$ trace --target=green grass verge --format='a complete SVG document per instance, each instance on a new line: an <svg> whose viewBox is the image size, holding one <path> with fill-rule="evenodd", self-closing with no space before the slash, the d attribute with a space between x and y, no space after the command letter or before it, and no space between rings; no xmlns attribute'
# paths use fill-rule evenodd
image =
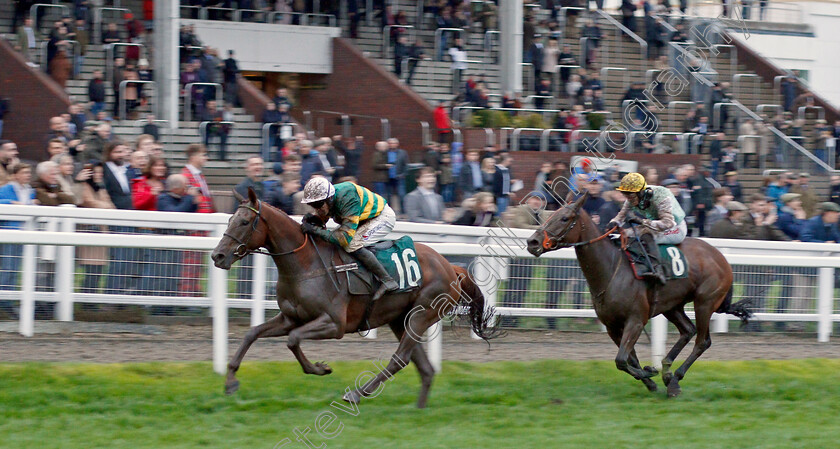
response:
<svg viewBox="0 0 840 449"><path fill-rule="evenodd" d="M835 448L840 428L840 360L799 360L795 361L698 362L683 382L683 396L674 400L667 400L663 391L650 395L639 382L616 370L612 362L539 361L524 363L505 362L482 364L448 362L434 383L428 409L418 410L414 405L420 382L412 366L386 385L379 397L364 400L356 417L330 407L361 372L374 369L373 362L344 362L334 364L335 374L321 378L303 375L296 363L246 362L239 374L243 386L238 394L227 398L222 392L223 378L212 373L209 363L77 364L0 364L0 448L272 448L286 436L293 441L286 448L305 448L295 440L293 429L311 428L312 447L345 448L479 448L616 448L633 447L706 448ZM339 418L326 431L342 430L335 439L324 439L315 432L315 419L323 412L334 411Z"/></svg>

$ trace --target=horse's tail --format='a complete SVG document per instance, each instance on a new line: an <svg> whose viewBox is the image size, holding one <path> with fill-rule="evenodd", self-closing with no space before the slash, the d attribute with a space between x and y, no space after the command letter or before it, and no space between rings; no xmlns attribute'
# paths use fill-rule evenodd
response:
<svg viewBox="0 0 840 449"><path fill-rule="evenodd" d="M464 268L457 266L452 266L457 274L457 281L460 297L458 305L467 309L471 328L474 333L485 341L495 338L501 335L500 329L494 325L495 313L495 307L485 307L485 299L483 294L479 288L472 279L468 271Z"/></svg>
<svg viewBox="0 0 840 449"><path fill-rule="evenodd" d="M752 299L748 298L748 299L741 300L733 304L732 301L733 293L733 289L731 286L723 302L716 311L718 313L722 313L731 314L741 319L742 324L746 324L753 314L749 307L752 303Z"/></svg>

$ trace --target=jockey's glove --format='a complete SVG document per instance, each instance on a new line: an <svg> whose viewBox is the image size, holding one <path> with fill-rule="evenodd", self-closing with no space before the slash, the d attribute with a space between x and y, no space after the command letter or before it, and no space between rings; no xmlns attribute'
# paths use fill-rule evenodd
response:
<svg viewBox="0 0 840 449"><path fill-rule="evenodd" d="M643 225L644 223L644 219L638 216L632 216L626 221L629 223L640 225Z"/></svg>
<svg viewBox="0 0 840 449"><path fill-rule="evenodd" d="M318 235L319 235L319 231L323 231L323 229L304 220L301 224L301 229L305 234Z"/></svg>
<svg viewBox="0 0 840 449"><path fill-rule="evenodd" d="M607 225L606 229L611 229L615 228L618 229L621 227L618 221L612 220Z"/></svg>
<svg viewBox="0 0 840 449"><path fill-rule="evenodd" d="M311 224L315 226L322 227L326 226L325 225L323 221L318 215L311 213L307 213L303 218L302 222Z"/></svg>

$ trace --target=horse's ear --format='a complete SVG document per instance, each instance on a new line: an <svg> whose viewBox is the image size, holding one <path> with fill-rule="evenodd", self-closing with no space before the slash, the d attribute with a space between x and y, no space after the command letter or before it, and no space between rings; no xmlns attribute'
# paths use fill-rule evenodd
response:
<svg viewBox="0 0 840 449"><path fill-rule="evenodd" d="M584 191L583 189L583 194L576 200L573 206L575 210L579 210L589 197L589 191L585 189Z"/></svg>
<svg viewBox="0 0 840 449"><path fill-rule="evenodd" d="M242 203L246 201L246 199L235 189L233 189L233 195L236 200L240 203Z"/></svg>
<svg viewBox="0 0 840 449"><path fill-rule="evenodd" d="M254 191L252 187L248 187L248 199L252 204L256 204L258 201L257 195L255 191Z"/></svg>
<svg viewBox="0 0 840 449"><path fill-rule="evenodd" d="M575 196L576 194L574 190L570 190L566 197L564 202L566 205L571 204L575 201Z"/></svg>

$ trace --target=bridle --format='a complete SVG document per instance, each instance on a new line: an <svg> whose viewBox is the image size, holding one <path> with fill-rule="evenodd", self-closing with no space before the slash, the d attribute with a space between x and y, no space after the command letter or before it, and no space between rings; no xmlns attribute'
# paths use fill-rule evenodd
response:
<svg viewBox="0 0 840 449"><path fill-rule="evenodd" d="M274 253L260 249L251 250L247 248L247 244L251 239L255 231L260 220L265 220L261 214L263 201L257 200L257 209L247 204L240 204L236 211L243 208L250 210L257 215L251 223L251 230L247 237L244 241L230 234L226 231L223 236L228 237L240 245L234 251L235 256L242 258L250 254L261 254L269 256L283 256L296 253L304 248L307 244L309 240L308 234L304 233L305 238L303 244L296 248L290 251Z"/></svg>
<svg viewBox="0 0 840 449"><path fill-rule="evenodd" d="M561 235L554 234L545 229L545 224L543 227L543 236L542 246L544 250L549 251L561 248L585 246L599 241L605 238L619 228L615 226L608 230L602 235L593 239L584 242L568 243L561 242L560 240L564 238L567 233L576 226L579 215L577 212L571 223ZM560 210L569 208L568 204L553 214L546 222L547 225Z"/></svg>

